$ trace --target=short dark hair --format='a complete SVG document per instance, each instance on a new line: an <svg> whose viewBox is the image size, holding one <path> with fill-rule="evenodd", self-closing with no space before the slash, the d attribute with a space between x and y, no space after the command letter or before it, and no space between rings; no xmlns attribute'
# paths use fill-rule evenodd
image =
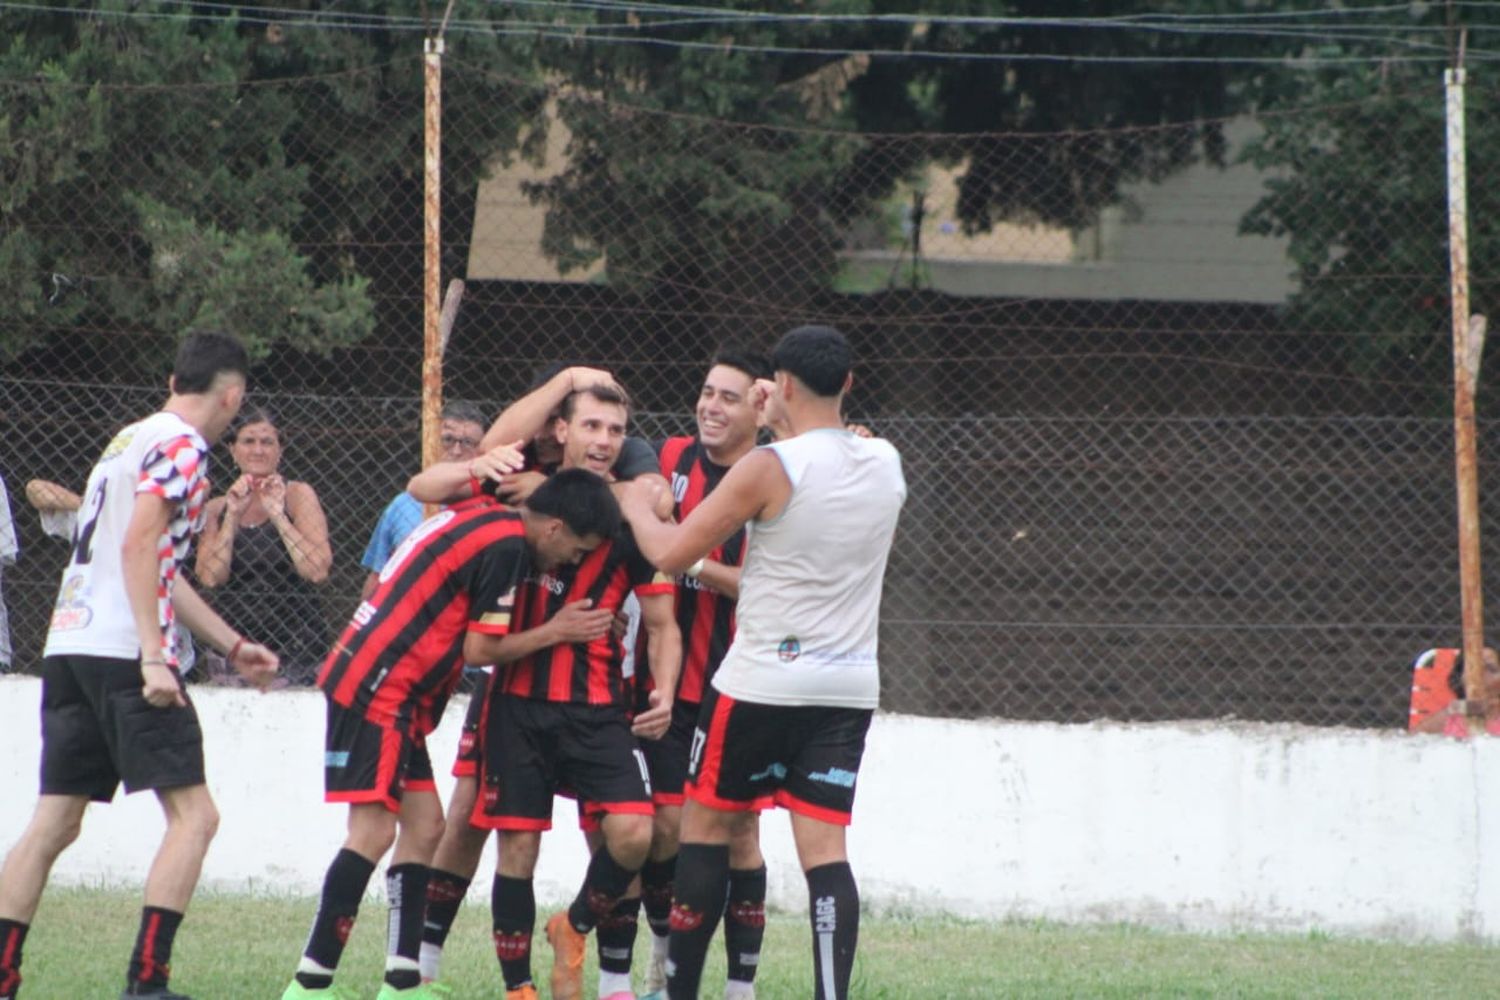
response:
<svg viewBox="0 0 1500 1000"><path fill-rule="evenodd" d="M534 513L559 519L575 534L581 537L592 535L607 539L614 537L620 529L621 515L619 505L605 480L590 470L576 468L558 471L552 475L532 493L525 503L526 508Z"/></svg>
<svg viewBox="0 0 1500 1000"><path fill-rule="evenodd" d="M771 379L773 372L770 362L763 352L754 351L737 344L726 344L720 346L711 360L710 367L725 366L741 371L752 379Z"/></svg>
<svg viewBox="0 0 1500 1000"><path fill-rule="evenodd" d="M772 351L771 362L775 371L784 371L794 376L819 397L835 397L843 388L852 368L853 354L847 338L832 326L808 325L793 329L783 336Z"/></svg>
<svg viewBox="0 0 1500 1000"><path fill-rule="evenodd" d="M489 421L481 407L474 402L459 400L446 402L441 413L441 419L474 423L484 429L488 426Z"/></svg>
<svg viewBox="0 0 1500 1000"><path fill-rule="evenodd" d="M242 343L231 335L216 331L195 331L189 333L179 346L172 371L174 391L181 394L201 394L209 392L219 374L236 374L244 378L248 377L248 355Z"/></svg>
<svg viewBox="0 0 1500 1000"><path fill-rule="evenodd" d="M224 440L231 444L235 443L239 434L246 426L257 423L266 423L271 426L276 433L278 443L284 443L284 434L274 414L262 404L243 407L224 436Z"/></svg>
<svg viewBox="0 0 1500 1000"><path fill-rule="evenodd" d="M557 415L565 421L570 420L576 408L576 399L582 395L588 395L601 402L623 406L629 412L630 400L622 389L596 383L568 394L561 403Z"/></svg>

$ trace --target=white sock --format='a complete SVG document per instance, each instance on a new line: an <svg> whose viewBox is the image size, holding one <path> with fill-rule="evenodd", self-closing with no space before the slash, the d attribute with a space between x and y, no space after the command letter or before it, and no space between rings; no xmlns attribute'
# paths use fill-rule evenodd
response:
<svg viewBox="0 0 1500 1000"><path fill-rule="evenodd" d="M658 960L665 961L668 953L670 939L669 935L656 935L654 930L651 935L652 943L652 957L653 961Z"/></svg>
<svg viewBox="0 0 1500 1000"><path fill-rule="evenodd" d="M438 980L442 954L442 947L428 942L423 942L420 947L419 956L420 976L425 983Z"/></svg>
<svg viewBox="0 0 1500 1000"><path fill-rule="evenodd" d="M397 955L387 955L385 963L385 971L419 971L420 968L419 963L403 956Z"/></svg>
<svg viewBox="0 0 1500 1000"><path fill-rule="evenodd" d="M599 985L598 994L601 998L610 996L616 993L624 992L633 994L631 979L629 973L621 973L609 972L601 970L599 976Z"/></svg>
<svg viewBox="0 0 1500 1000"><path fill-rule="evenodd" d="M295 971L301 973L306 973L314 975L331 977L336 973L335 969L325 967L308 956L303 954Z"/></svg>
<svg viewBox="0 0 1500 1000"><path fill-rule="evenodd" d="M755 1000L754 983L734 980L727 980L724 994L725 1000Z"/></svg>

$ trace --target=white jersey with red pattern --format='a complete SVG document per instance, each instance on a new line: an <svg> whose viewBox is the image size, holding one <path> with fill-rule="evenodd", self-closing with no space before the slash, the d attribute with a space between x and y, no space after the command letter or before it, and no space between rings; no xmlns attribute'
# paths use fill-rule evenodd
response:
<svg viewBox="0 0 1500 1000"><path fill-rule="evenodd" d="M170 502L172 514L158 542L158 613L164 656L174 666L178 662L171 595L179 564L186 556L191 535L200 529L208 485L206 476L208 446L198 431L176 414L161 411L118 432L89 475L73 538L73 549L54 608L44 655L81 655L133 659L140 655L140 643L124 585L121 549L138 493L150 493Z"/></svg>

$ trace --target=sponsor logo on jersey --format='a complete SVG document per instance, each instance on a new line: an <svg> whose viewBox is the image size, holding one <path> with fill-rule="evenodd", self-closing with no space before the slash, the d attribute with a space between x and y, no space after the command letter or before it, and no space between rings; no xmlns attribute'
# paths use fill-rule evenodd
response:
<svg viewBox="0 0 1500 1000"><path fill-rule="evenodd" d="M60 589L49 627L54 631L63 631L84 628L91 622L93 615L91 608L84 602L81 595L85 585L85 581L83 575L72 575L67 578Z"/></svg>
<svg viewBox="0 0 1500 1000"><path fill-rule="evenodd" d="M536 585L546 590L555 595L562 595L565 591L565 585L563 580L549 573L545 573L533 578Z"/></svg>
<svg viewBox="0 0 1500 1000"><path fill-rule="evenodd" d="M793 662L801 655L800 641L794 636L788 636L779 643L777 649L778 658L783 662Z"/></svg>

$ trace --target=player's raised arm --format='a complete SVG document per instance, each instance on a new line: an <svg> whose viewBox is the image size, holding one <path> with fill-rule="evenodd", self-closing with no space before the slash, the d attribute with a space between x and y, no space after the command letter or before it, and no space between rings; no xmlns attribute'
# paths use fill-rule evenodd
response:
<svg viewBox="0 0 1500 1000"><path fill-rule="evenodd" d="M760 448L734 463L719 486L679 525L662 522L656 513L661 485L649 482L631 486L621 506L643 554L663 572L674 574L688 570L749 521L776 516L791 496L791 483L775 453Z"/></svg>
<svg viewBox="0 0 1500 1000"><path fill-rule="evenodd" d="M544 430L549 420L566 397L591 385L599 384L617 386L613 376L607 371L580 366L563 369L536 388L511 404L499 415L484 435L480 450L488 450L502 443L518 440L529 441Z"/></svg>

